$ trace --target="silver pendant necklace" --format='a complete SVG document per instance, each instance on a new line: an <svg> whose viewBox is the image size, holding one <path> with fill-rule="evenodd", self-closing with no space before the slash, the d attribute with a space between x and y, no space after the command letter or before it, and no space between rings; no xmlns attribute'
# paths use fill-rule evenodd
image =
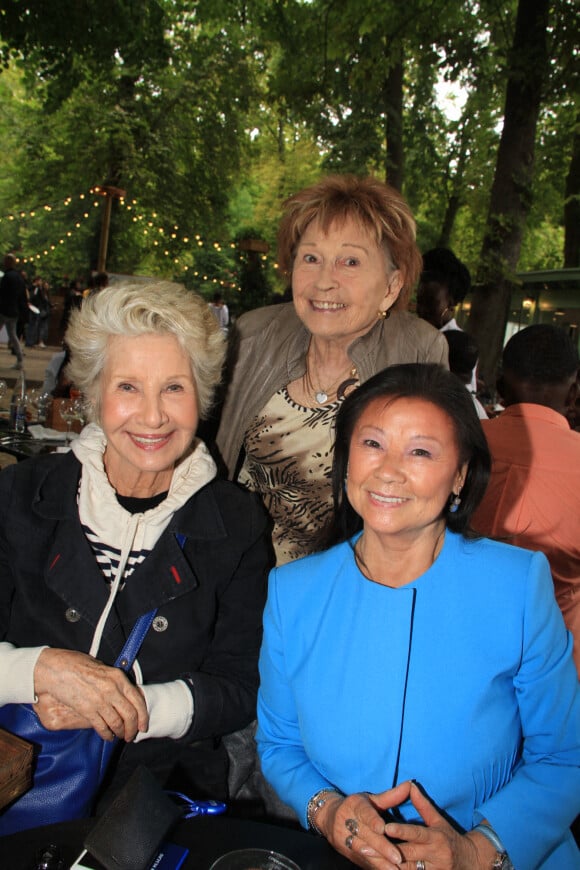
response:
<svg viewBox="0 0 580 870"><path fill-rule="evenodd" d="M345 380L340 383L334 391L334 384L325 389L321 387L315 388L311 377L308 365L305 373L308 392L312 394L317 404L324 405L328 403L331 396L335 394L337 400L343 399L346 391L349 387L358 384L358 374L356 366L352 366Z"/></svg>

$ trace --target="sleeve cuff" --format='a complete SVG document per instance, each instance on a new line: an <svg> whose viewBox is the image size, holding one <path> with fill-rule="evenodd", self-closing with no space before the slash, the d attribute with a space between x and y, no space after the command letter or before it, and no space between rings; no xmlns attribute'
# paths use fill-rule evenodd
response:
<svg viewBox="0 0 580 870"><path fill-rule="evenodd" d="M0 706L11 703L33 703L36 699L34 688L34 671L39 655L47 646L35 647L14 647L11 643L2 642L0 646Z"/></svg>
<svg viewBox="0 0 580 870"><path fill-rule="evenodd" d="M186 683L182 679L171 682L139 686L145 697L149 715L149 729L145 732L140 732L135 739L135 742L153 738L167 738L178 739L184 736L191 726L194 711L193 696Z"/></svg>

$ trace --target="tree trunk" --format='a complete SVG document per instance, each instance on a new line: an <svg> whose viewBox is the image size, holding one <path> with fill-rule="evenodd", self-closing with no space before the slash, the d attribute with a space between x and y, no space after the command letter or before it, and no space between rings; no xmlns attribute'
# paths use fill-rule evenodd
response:
<svg viewBox="0 0 580 870"><path fill-rule="evenodd" d="M448 200L438 240L436 246L439 247L449 248L450 246L452 232L457 215L462 204L460 196L456 193L452 193Z"/></svg>
<svg viewBox="0 0 580 870"><path fill-rule="evenodd" d="M497 364L501 355L505 330L526 219L531 203L531 187L533 178L535 134L541 99L542 86L547 67L547 31L549 0L519 0L514 38L509 62L503 127L492 188L485 235L483 240L476 286L474 290L468 328L477 340L480 348L480 372L489 385L495 382Z"/></svg>
<svg viewBox="0 0 580 870"><path fill-rule="evenodd" d="M385 174L387 182L397 190L402 191L404 168L403 131L403 82L404 74L403 53L402 47L396 60L391 63L384 87L386 126L386 149Z"/></svg>
<svg viewBox="0 0 580 870"><path fill-rule="evenodd" d="M278 155L280 162L284 163L286 155L285 130L285 117L282 108L279 109L277 128L277 139Z"/></svg>
<svg viewBox="0 0 580 870"><path fill-rule="evenodd" d="M565 240L564 245L564 268L575 268L580 267L580 112L576 120L576 126L573 137L572 154L568 174L566 179L564 213Z"/></svg>
<svg viewBox="0 0 580 870"><path fill-rule="evenodd" d="M467 124L465 117L461 124L459 150L454 173L449 161L447 174L450 179L451 192L448 199L437 246L447 248L451 247L451 237L457 215L464 201L465 196L464 187L464 179L467 157L467 141L468 135ZM466 107L469 112L469 99Z"/></svg>

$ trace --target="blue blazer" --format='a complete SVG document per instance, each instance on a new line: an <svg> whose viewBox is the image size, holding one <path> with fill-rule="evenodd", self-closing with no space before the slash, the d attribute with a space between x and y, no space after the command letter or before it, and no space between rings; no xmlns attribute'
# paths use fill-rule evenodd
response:
<svg viewBox="0 0 580 870"><path fill-rule="evenodd" d="M358 570L349 543L278 568L271 572L260 665L258 746L264 772L282 799L293 807L305 825L306 803L316 791L330 785L348 794L360 791L380 792L412 777L420 782L433 801L467 831L486 818L498 833L517 870L580 868L580 855L568 828L580 810L580 687L572 658L572 642L555 601L547 560L540 554L484 539L469 541L447 530L441 554L425 574L399 589L368 581ZM416 819L416 811L409 803L401 809L408 820Z"/></svg>

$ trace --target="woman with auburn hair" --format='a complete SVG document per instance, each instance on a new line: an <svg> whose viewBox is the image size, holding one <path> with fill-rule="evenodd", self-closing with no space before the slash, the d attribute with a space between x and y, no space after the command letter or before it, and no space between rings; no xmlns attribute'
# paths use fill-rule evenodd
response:
<svg viewBox="0 0 580 870"><path fill-rule="evenodd" d="M273 540L279 564L311 552L331 510L331 473L335 415L346 395L386 365L403 362L447 362L447 346L436 330L403 309L421 268L421 257L415 242L415 223L407 204L399 192L373 177L330 176L288 199L278 235L278 265L291 278L293 302L248 312L237 321L232 350L232 372L217 440L230 476L261 496L274 522Z"/></svg>
<svg viewBox="0 0 580 870"><path fill-rule="evenodd" d="M110 795L119 789L138 765L148 766L159 778L196 796L227 797L227 756L220 737L247 725L254 718L258 678L257 665L269 554L264 511L255 497L226 481L216 479L216 466L203 442L195 436L199 419L209 411L223 365L224 338L205 301L176 284L160 283L113 285L87 298L71 318L65 339L70 352L69 374L83 396L90 421L67 454L54 454L13 465L0 475L0 704L33 703L42 724L48 730L93 728L103 739L120 741L108 773ZM157 613L143 641L132 681L113 664L137 618L157 608Z"/></svg>

